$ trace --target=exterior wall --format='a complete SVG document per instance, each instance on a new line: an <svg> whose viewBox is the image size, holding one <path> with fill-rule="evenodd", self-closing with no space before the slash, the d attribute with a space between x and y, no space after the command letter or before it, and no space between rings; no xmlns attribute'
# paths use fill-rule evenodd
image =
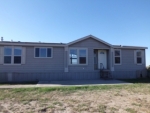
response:
<svg viewBox="0 0 150 113"><path fill-rule="evenodd" d="M8 78L7 73L0 73L0 82L7 82L8 80Z"/></svg>
<svg viewBox="0 0 150 113"><path fill-rule="evenodd" d="M94 49L108 49L109 51L110 47L102 43L97 41L97 40L91 38L87 38L89 39L86 39L82 41L76 43L69 46L69 48L72 47L77 48L75 47L79 48L79 47L83 48L87 48L88 50L88 65L68 65L69 72L91 72L95 71L94 68Z"/></svg>
<svg viewBox="0 0 150 113"><path fill-rule="evenodd" d="M115 77L116 78L124 78L122 77L129 78L136 78L140 75L138 75L138 71L142 71L140 72L144 78L145 76L145 72L143 71L146 71L146 66L145 62L140 65L135 64L134 61L134 50L132 49L122 49L121 52L122 56L121 54L122 58L121 56L121 65L115 65L114 63L114 70L113 74Z"/></svg>
<svg viewBox="0 0 150 113"><path fill-rule="evenodd" d="M122 55L121 62L122 60L121 65L116 65L114 64L115 71L132 71L141 70L146 68L146 64L144 63L143 65L143 63L140 65L135 64L134 61L134 50L128 50L130 49L126 50L128 49L122 49L121 52L122 53L121 57Z"/></svg>
<svg viewBox="0 0 150 113"><path fill-rule="evenodd" d="M51 58L34 58L34 47L26 47L26 60L25 64L17 65L6 65L0 64L0 73L3 72L24 72L22 73L27 72L64 72L64 47L53 47L53 57Z"/></svg>

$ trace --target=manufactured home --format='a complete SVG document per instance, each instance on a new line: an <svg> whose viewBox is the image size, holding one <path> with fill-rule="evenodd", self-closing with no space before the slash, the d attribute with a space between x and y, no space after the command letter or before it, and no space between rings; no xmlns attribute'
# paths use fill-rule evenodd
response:
<svg viewBox="0 0 150 113"><path fill-rule="evenodd" d="M32 42L28 42L0 41L0 82L15 81L13 82L30 81L36 81L34 80L42 81L65 80L73 80L100 79L100 71L101 67L110 71L113 78L138 78L146 76L146 66L145 49L149 49L147 47L131 46L113 45L98 38L92 35L89 35L82 38L76 40L69 43L47 43L37 42L39 43Z"/></svg>

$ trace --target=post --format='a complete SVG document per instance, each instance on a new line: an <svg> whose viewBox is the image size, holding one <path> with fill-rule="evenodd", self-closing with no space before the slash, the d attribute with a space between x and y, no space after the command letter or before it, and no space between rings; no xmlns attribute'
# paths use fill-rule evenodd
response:
<svg viewBox="0 0 150 113"><path fill-rule="evenodd" d="M64 72L68 72L69 71L68 68L68 46L65 46L64 57Z"/></svg>

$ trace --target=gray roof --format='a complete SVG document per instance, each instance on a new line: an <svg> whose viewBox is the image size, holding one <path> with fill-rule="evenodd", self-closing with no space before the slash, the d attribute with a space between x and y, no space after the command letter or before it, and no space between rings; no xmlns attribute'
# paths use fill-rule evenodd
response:
<svg viewBox="0 0 150 113"><path fill-rule="evenodd" d="M54 43L42 42L27 42L15 41L0 41L0 43L16 43L29 44L54 44L59 45L57 44L63 45L67 45L64 43Z"/></svg>
<svg viewBox="0 0 150 113"><path fill-rule="evenodd" d="M51 43L37 42L23 42L17 41L19 42L9 41L0 41L0 45L9 45L22 46L62 46L60 47L67 45L64 43Z"/></svg>
<svg viewBox="0 0 150 113"><path fill-rule="evenodd" d="M91 35L87 35L89 36L84 37L69 43L49 43L45 42L47 43L43 42L28 42L14 41L0 41L0 45L8 45L23 46L58 46L62 47L67 46L80 41L88 38L91 37L97 40L98 41L99 41L108 45L110 45L110 47L114 48L118 48L122 49L120 48L125 49L149 49L147 47L135 46L129 46L115 45L108 44L108 43L103 41L103 40L98 39L98 38Z"/></svg>

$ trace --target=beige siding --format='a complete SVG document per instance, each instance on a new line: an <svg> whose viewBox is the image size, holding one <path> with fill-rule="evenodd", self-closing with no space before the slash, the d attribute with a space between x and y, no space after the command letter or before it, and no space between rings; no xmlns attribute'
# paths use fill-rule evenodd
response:
<svg viewBox="0 0 150 113"><path fill-rule="evenodd" d="M114 65L115 71L131 71L142 70L146 68L146 64L144 63L140 65L135 64L134 53L135 50L129 49L131 50L127 49L123 49L121 50L122 56L121 54L122 58L122 64L120 65Z"/></svg>
<svg viewBox="0 0 150 113"><path fill-rule="evenodd" d="M58 72L56 71L61 72L59 71L63 72L64 72L64 48L62 47L53 47L53 57L51 58L34 58L34 47L26 47L26 59L25 64L19 65L6 65L0 64L0 72L55 72L53 71Z"/></svg>

